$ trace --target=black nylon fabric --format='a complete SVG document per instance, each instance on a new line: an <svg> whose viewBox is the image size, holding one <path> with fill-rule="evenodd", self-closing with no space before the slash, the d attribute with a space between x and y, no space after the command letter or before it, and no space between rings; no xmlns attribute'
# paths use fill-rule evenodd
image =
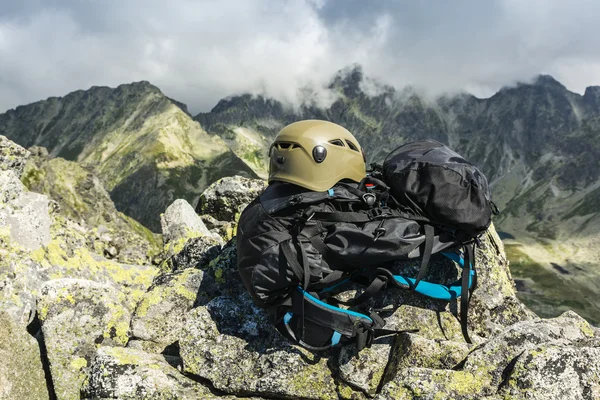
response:
<svg viewBox="0 0 600 400"><path fill-rule="evenodd" d="M487 180L477 167L443 144L432 140L424 140L403 145L390 153L383 164L383 179L390 186L392 195L401 204L417 214L427 217L434 223L453 227L474 236L486 230L490 225L492 212L490 191Z"/></svg>
<svg viewBox="0 0 600 400"><path fill-rule="evenodd" d="M257 306L266 308L280 303L288 297L291 289L296 286L303 286L304 275L293 269L283 253L282 244L297 240L302 246L308 259L310 274L310 286L320 288L319 282L324 281L334 271L352 272L360 268L375 268L389 261L420 257L425 238L424 229L419 222L399 217L371 221L363 223L323 222L312 220L304 222L295 239L293 233L299 215L305 214L307 210L327 212L336 211L335 201L350 201L360 205L361 199L342 186L333 187L334 197L325 192L328 200L323 200L323 192L303 192L293 185L284 183L270 186L243 211L238 224L237 241L238 267L242 280ZM454 246L459 243L455 238L442 232L437 232L433 239L433 254ZM293 257L300 262L303 258L294 250ZM357 214L370 212L365 205ZM376 234L378 229L385 229L383 234ZM265 212L265 203L271 212ZM318 251L313 242L323 251Z"/></svg>

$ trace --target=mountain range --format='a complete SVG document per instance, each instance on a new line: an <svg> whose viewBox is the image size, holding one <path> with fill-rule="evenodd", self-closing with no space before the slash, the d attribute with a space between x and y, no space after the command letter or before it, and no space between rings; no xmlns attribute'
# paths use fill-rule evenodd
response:
<svg viewBox="0 0 600 400"><path fill-rule="evenodd" d="M482 169L492 184L494 200L503 211L493 222L503 236L522 298L542 315L552 315L571 307L592 321L600 323L600 302L596 293L600 285L600 251L597 247L600 235L600 87L588 87L583 95L571 92L552 77L543 75L530 82L504 88L489 98L483 99L464 93L431 98L410 87L398 89L371 79L356 65L338 72L325 90L335 100L325 107L309 99L294 106L263 96L240 94L223 99L209 112L191 116L186 106L168 97L148 82L126 84L115 88L97 87L19 107L0 115L0 133L25 147L42 146L48 149L50 156L75 161L99 176L119 211L157 232L160 226L157 217L175 198L184 198L194 205L206 186L222 177L235 174L253 178L266 176L268 146L282 126L297 120L311 118L331 120L348 128L365 148L369 162L381 162L392 149L410 140L432 138L447 144Z"/></svg>

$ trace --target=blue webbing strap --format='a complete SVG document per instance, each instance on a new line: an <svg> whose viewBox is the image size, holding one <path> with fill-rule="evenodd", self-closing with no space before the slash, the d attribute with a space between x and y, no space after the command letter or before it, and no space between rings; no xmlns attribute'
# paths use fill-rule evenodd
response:
<svg viewBox="0 0 600 400"><path fill-rule="evenodd" d="M442 284L427 282L429 281L421 281L417 287L414 290L419 293L428 297L441 300L449 301L461 297L462 291L461 282L460 280L448 286ZM414 285L415 279L413 278L408 278L398 275L394 275L394 279L401 285L407 287ZM469 280L469 287L472 285L475 274L475 270L471 270L470 273L471 277Z"/></svg>

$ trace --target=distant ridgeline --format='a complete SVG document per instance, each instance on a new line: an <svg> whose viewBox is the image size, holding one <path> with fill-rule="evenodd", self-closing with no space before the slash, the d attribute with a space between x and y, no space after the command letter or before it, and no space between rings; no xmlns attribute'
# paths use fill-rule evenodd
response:
<svg viewBox="0 0 600 400"><path fill-rule="evenodd" d="M0 115L0 132L25 147L36 145L47 147L51 155L78 161L95 172L102 180L119 210L141 222L155 232L159 230L159 215L175 198L184 198L193 204L208 185L222 177L236 174L254 178L266 176L268 146L280 128L293 121L310 118L325 119L341 124L353 132L365 149L370 162L381 161L390 150L407 141L430 138L446 143L480 167L492 183L494 199L503 212L493 221L503 235L521 297L541 315L554 315L572 307L595 324L600 323L600 271L600 252L595 245L600 238L600 87L588 87L583 96L569 91L550 76L540 76L533 82L503 89L488 99L480 99L468 94L441 97L435 100L425 98L411 88L398 90L366 78L359 66L340 71L333 77L328 89L337 98L328 108L321 108L314 104L293 108L273 99L245 94L221 100L210 112L191 117L185 105L168 98L147 81L120 86L115 89L96 87L24 106Z"/></svg>

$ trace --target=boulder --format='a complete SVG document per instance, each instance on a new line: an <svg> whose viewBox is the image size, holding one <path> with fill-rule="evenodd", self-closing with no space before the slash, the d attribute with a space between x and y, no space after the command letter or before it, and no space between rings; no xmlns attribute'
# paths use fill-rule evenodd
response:
<svg viewBox="0 0 600 400"><path fill-rule="evenodd" d="M572 311L567 311L557 318L549 319L540 319L519 322L509 327L499 334L491 338L482 346L473 351L466 360L463 369L477 377L481 381L485 383L485 394L492 394L506 377L510 364L517 362L524 352L531 350L543 344L561 340L562 346L576 345L580 342L593 337L595 333L587 322Z"/></svg>
<svg viewBox="0 0 600 400"><path fill-rule="evenodd" d="M596 398L600 395L599 376L597 370L600 340L594 337L594 332L587 322L572 312L567 312L559 317L547 320L539 319L518 322L483 343L469 353L457 343L445 343L436 350L437 346L414 336L407 336L400 340L403 344L394 349L396 353L377 399L411 399L415 397L426 399L448 398L461 399L539 398L576 399Z"/></svg>
<svg viewBox="0 0 600 400"><path fill-rule="evenodd" d="M130 313L122 304L122 294L109 285L79 279L59 279L49 281L42 287L37 309L49 361L54 389L59 399L79 399L81 386L85 379L85 368L89 366L95 355L97 346L101 344L116 346L125 346L130 335L129 329Z"/></svg>
<svg viewBox="0 0 600 400"><path fill-rule="evenodd" d="M49 396L38 343L23 327L16 325L8 314L0 310L0 361L0 400L24 399L39 400L47 400Z"/></svg>
<svg viewBox="0 0 600 400"><path fill-rule="evenodd" d="M13 202L13 212L7 216L8 225L10 226L11 237L14 242L30 250L35 250L43 246L47 246L51 239L50 228L52 222L49 213L49 200L47 196L41 194L30 192L26 192Z"/></svg>
<svg viewBox="0 0 600 400"><path fill-rule="evenodd" d="M203 268L208 265L211 261L219 255L222 245L222 241L216 239L212 236L201 236L187 239L181 250L174 247L168 247L167 253L173 252L172 256L166 259L162 269L170 271L175 271L187 268Z"/></svg>
<svg viewBox="0 0 600 400"><path fill-rule="evenodd" d="M17 174L12 170L0 170L0 228L5 228L9 233L12 240L17 244L31 250L37 249L48 244L51 238L50 231L51 219L49 213L49 207L50 201L47 196L36 193L28 192L18 178Z"/></svg>
<svg viewBox="0 0 600 400"><path fill-rule="evenodd" d="M600 398L600 342L579 342L574 345L570 345L560 341L552 342L527 350L519 356L500 392L504 398L524 398L536 400L549 399L595 399Z"/></svg>
<svg viewBox="0 0 600 400"><path fill-rule="evenodd" d="M60 206L60 215L76 222L86 229L86 245L93 252L126 264L140 264L147 263L163 249L158 237L136 221L117 210L101 180L91 172L76 162L57 158L49 158L42 155L43 151L38 148L30 148L33 155L27 163L21 179L30 191L44 194L56 200Z"/></svg>
<svg viewBox="0 0 600 400"><path fill-rule="evenodd" d="M348 345L343 347L340 353L339 360L339 379L371 396L375 395L380 384L387 366L390 354L394 341L394 336L377 339L370 348L366 348L359 352L356 351L356 346L352 345Z"/></svg>
<svg viewBox="0 0 600 400"><path fill-rule="evenodd" d="M444 370L414 367L400 370L393 380L385 385L379 395L374 398L377 400L386 400L390 399L399 400L411 400L416 398L424 400L434 400L443 399L464 400L493 399L490 397L484 397L480 395L485 385L472 374L464 371Z"/></svg>
<svg viewBox="0 0 600 400"><path fill-rule="evenodd" d="M182 375L178 369L179 359L172 357L146 353L133 349L109 347L100 347L90 368L88 380L82 391L82 397L88 399L117 399L121 400L164 399L215 399L220 398L212 394L207 387Z"/></svg>
<svg viewBox="0 0 600 400"><path fill-rule="evenodd" d="M250 179L239 176L225 177L210 185L199 198L195 211L199 214L207 214L215 218L220 221L237 221L243 209L261 193L266 188L267 184L264 180Z"/></svg>
<svg viewBox="0 0 600 400"><path fill-rule="evenodd" d="M206 227L199 216L195 212L192 206L185 200L181 199L177 199L169 206L161 216L161 223L164 243L166 244L183 240L193 237L204 236L211 236L211 232Z"/></svg>
<svg viewBox="0 0 600 400"><path fill-rule="evenodd" d="M4 136L0 135L0 171L11 170L14 172L17 177L20 177L30 153L22 147L15 143L9 140Z"/></svg>
<svg viewBox="0 0 600 400"><path fill-rule="evenodd" d="M137 339L135 344L146 351L160 353L164 351L169 345L176 345L186 320L187 313L196 305L203 305L216 295L216 289L212 277L200 270L194 269L187 269L174 273L167 273L159 276L137 306L131 324L133 336ZM130 342L129 346L135 345Z"/></svg>
<svg viewBox="0 0 600 400"><path fill-rule="evenodd" d="M239 395L256 395L277 398L331 399L337 398L336 386L326 359L295 346L278 334L268 321L268 317L264 310L255 307L246 293L237 298L223 296L214 299L205 306L198 307L189 314L179 341L185 372L207 379L218 389L227 393Z"/></svg>

